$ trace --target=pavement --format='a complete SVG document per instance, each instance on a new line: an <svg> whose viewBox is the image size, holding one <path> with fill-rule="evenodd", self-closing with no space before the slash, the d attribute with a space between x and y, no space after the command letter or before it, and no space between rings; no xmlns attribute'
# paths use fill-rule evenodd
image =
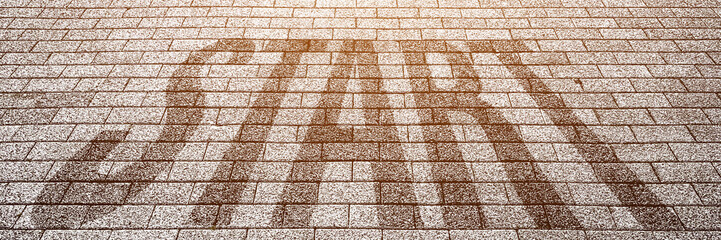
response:
<svg viewBox="0 0 721 240"><path fill-rule="evenodd" d="M47 0L0 0L0 239L721 239L721 0Z"/></svg>

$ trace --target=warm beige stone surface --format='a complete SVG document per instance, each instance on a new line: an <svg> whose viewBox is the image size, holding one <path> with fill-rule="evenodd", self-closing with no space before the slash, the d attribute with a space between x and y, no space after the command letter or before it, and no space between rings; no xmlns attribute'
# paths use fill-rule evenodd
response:
<svg viewBox="0 0 721 240"><path fill-rule="evenodd" d="M0 0L0 238L7 239L494 239L713 239L721 237L721 5L718 0L498 0L97 0Z"/></svg>

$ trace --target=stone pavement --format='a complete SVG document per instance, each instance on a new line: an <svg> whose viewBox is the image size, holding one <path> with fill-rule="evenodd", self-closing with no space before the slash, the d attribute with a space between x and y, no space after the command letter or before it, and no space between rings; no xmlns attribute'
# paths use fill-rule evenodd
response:
<svg viewBox="0 0 721 240"><path fill-rule="evenodd" d="M579 239L721 239L721 0L5 0L0 2L0 239Z"/></svg>

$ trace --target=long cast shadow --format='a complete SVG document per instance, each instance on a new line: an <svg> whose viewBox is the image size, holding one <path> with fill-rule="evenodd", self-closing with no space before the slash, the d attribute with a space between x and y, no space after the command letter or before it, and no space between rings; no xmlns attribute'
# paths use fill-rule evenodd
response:
<svg viewBox="0 0 721 240"><path fill-rule="evenodd" d="M371 41L344 41L337 57L334 61L331 76L326 85L326 91L321 96L320 104L317 108L303 142L320 144L337 143L352 143L379 144L379 142L398 142L398 133L393 126L383 128L379 126L377 110L368 107L389 107L387 96L383 95L375 99L363 98L362 102L364 107L363 116L365 121L364 126L375 129L381 129L382 136L373 136L379 132L366 133L362 129L337 125L341 116L344 97L348 92L349 82L357 72L362 93L377 93L380 88L380 71L377 64L377 55ZM281 204L290 204L278 208L274 215L275 222L279 222L282 227L311 227L312 206L299 204L318 204L318 195L308 194L309 190L317 191L318 184L322 181L327 163L324 155L317 158L307 159L296 159L293 164L290 184L285 188L281 198ZM386 228L410 229L415 227L414 207L407 205L395 205L393 201L384 201L382 205L377 206L380 216L379 227ZM411 180L411 175L405 164L381 162L378 154L370 162L374 180L382 182L407 181ZM406 201L415 203L415 195L410 184L393 186L396 194ZM375 203L379 202L383 185L375 188Z"/></svg>
<svg viewBox="0 0 721 240"><path fill-rule="evenodd" d="M263 51L283 52L281 63L275 66L267 79L263 84L260 95L249 107L249 112L243 121L239 132L234 139L230 147L223 156L224 163L217 167L212 180L213 182L206 186L203 193L195 203L205 205L194 208L191 214L191 222L197 225L206 226L229 225L234 211L234 206L225 204L233 204L244 203L242 196L243 191L247 188L255 162L261 160L267 138L284 97L295 73L303 53L311 50L316 51L325 48L326 41L296 40L270 41ZM219 211L216 217L212 218L207 216L215 216L214 211ZM248 132L247 136L244 136L244 132ZM217 210L213 206L217 206Z"/></svg>
<svg viewBox="0 0 721 240"><path fill-rule="evenodd" d="M287 185L283 188L279 202L280 206L275 208L271 218L274 225L280 227L310 227L313 208L318 202L319 184L322 180L327 163L323 162L323 144L341 142L347 142L352 135L352 129L331 124L337 122L343 102L346 89L353 70L352 66L346 63L353 60L345 55L341 55L332 61L337 61L344 65L334 67L331 71L331 77L327 80L324 93L320 94L320 99L311 118L301 145L298 151L301 155L292 160L291 173ZM343 41L340 51L352 51L354 47L353 41ZM305 155L301 154L314 152L317 154Z"/></svg>
<svg viewBox="0 0 721 240"><path fill-rule="evenodd" d="M431 161L431 177L434 183L440 184L441 210L444 226L451 229L463 229L484 228L485 222L483 214L476 206L479 202L476 187L472 184L473 180L472 171L464 162L463 155L457 142L456 137L450 127L450 121L444 113L436 111L441 106L447 107L458 106L453 96L448 94L441 94L432 92L434 87L431 81L431 71L425 57L426 53L436 51L445 51L445 43L436 41L408 41L400 43L408 70L413 98L418 109L419 122L421 126L428 156Z"/></svg>
<svg viewBox="0 0 721 240"><path fill-rule="evenodd" d="M74 181L100 181L104 180L104 176L100 171L101 164L115 147L125 139L128 131L102 131L88 144L74 155L48 180L57 183L46 183L36 200L36 204L43 204L33 206L30 217L33 224L37 227L44 229L61 229L76 228L86 222L100 217L104 213L97 211L99 207L93 207L89 205L60 205L65 194Z"/></svg>
<svg viewBox="0 0 721 240"><path fill-rule="evenodd" d="M492 144L507 173L509 180L538 228L580 228L579 222L566 206L554 187L534 165L535 158L525 145L517 128L512 125L496 110L483 100L476 98L473 93L481 92L481 83L472 67L472 62L459 51L441 41L409 41L400 43L405 54L413 89L416 101L417 107L428 108L434 112L432 118L426 117L422 122L436 124L436 132L425 131L426 140L432 142L442 141L447 142L443 147L437 147L440 156L454 156L438 160L464 161L456 143L448 126L450 122L447 115L448 110L463 112L473 117L476 123L481 127ZM442 53L451 65L456 83L450 93L436 93L432 90L437 88L430 79L431 70L425 58L427 53ZM441 182L458 181L472 181L470 171L460 164L461 169L446 171L434 168L436 180ZM468 194L477 192L471 184L464 184L462 189L454 189L446 193L464 194L466 199L464 203L478 203L477 195ZM468 179L442 179L450 173L453 173ZM450 136L442 139L428 138L434 136ZM464 199L459 196L454 199Z"/></svg>
<svg viewBox="0 0 721 240"><path fill-rule="evenodd" d="M382 80L383 75L378 64L379 59L378 52L372 41L358 41L355 50L357 74L362 92L361 101L364 110L365 126L354 128L354 141L378 143L379 151L377 158L372 159L370 163L374 181L378 181L380 185L375 190L375 195L379 197L377 201L380 205L376 206L379 216L378 215L380 228L405 229L419 228L420 216L417 197L412 183L408 183L414 180L406 158L403 154L398 154L403 152L401 146L393 143L401 142L398 129L392 125L385 125L398 122L392 114L381 115L380 110L392 108L387 92L383 91ZM397 154L397 161L384 161L383 154L387 152Z"/></svg>
<svg viewBox="0 0 721 240"><path fill-rule="evenodd" d="M607 144L603 143L597 135L589 129L571 109L567 107L559 95L551 90L529 67L523 64L518 53L532 51L521 41L477 41L467 43L474 53L494 53L511 73L518 79L521 86L531 97L541 110L545 112L586 161L590 163L596 175L613 191L624 206L628 208L634 217L648 230L683 230L683 226L679 219L654 193L650 191L632 170L619 160L615 153Z"/></svg>
<svg viewBox="0 0 721 240"><path fill-rule="evenodd" d="M249 59L245 56L254 51L254 44L250 41L238 39L224 39L195 52L191 52L188 58L173 74L165 90L166 110L165 121L158 140L151 144L139 161L134 162L118 171L105 176L98 173L100 164L117 145L124 141L127 132L103 131L87 146L76 154L53 176L49 177L50 181L65 182L69 185L76 181L100 182L96 188L87 190L101 195L106 192L119 193L113 197L100 200L110 204L122 204L122 199L128 199L139 193L164 170L170 167L173 159L184 147L189 138L197 128L203 116L204 98L200 79L197 75L209 59L218 52L234 52L230 62L244 64ZM70 228L79 227L82 223L97 219L117 209L121 205L106 205L99 207L88 205L38 205L30 212L33 225L43 228ZM56 184L50 184L41 191L38 203L44 203L42 199L66 199L82 196L69 196L65 189ZM130 187L115 189L114 183L133 183L132 192ZM76 194L88 194L83 191L75 191ZM57 201L49 202L55 204L61 202Z"/></svg>

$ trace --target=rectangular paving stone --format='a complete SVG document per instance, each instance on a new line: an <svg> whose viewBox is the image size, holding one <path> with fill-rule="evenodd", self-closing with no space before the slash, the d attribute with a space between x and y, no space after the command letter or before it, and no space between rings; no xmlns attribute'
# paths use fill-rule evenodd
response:
<svg viewBox="0 0 721 240"><path fill-rule="evenodd" d="M611 145L620 161L624 162L663 161L675 161L675 158L671 150L668 145L662 144L629 144L625 145Z"/></svg>
<svg viewBox="0 0 721 240"><path fill-rule="evenodd" d="M115 230L110 234L110 239L119 239L140 238L166 239L176 239L178 232L177 230Z"/></svg>
<svg viewBox="0 0 721 240"><path fill-rule="evenodd" d="M108 230L50 230L42 234L42 239L75 239L79 238L92 239L105 239L109 237L112 231Z"/></svg>
<svg viewBox="0 0 721 240"><path fill-rule="evenodd" d="M378 200L375 194L375 190L378 186L373 183L362 183L364 182L352 183L335 182L331 183L326 183L320 184L319 189L318 201L321 203L374 203Z"/></svg>
<svg viewBox="0 0 721 240"><path fill-rule="evenodd" d="M103 123L107 117L111 110L110 108L61 108L58 112L53 119L53 123Z"/></svg>
<svg viewBox="0 0 721 240"><path fill-rule="evenodd" d="M146 205L135 206L129 205L118 207L108 206L93 206L89 211L89 216L80 228L90 229L109 228L113 229L134 228L146 228L152 213L152 206ZM92 216L99 213L107 213L97 218Z"/></svg>
<svg viewBox="0 0 721 240"><path fill-rule="evenodd" d="M216 218L219 207L210 205L203 206L201 205L167 205L163 206L156 206L153 212L153 214L149 221L148 228L187 228L208 227L201 221L195 221L192 219L210 219L214 220Z"/></svg>
<svg viewBox="0 0 721 240"><path fill-rule="evenodd" d="M527 208L523 206L514 206L494 205L486 206L481 207L484 215L486 223L489 228L497 228L501 229L508 228L535 228L536 225L533 219L529 214Z"/></svg>
<svg viewBox="0 0 721 240"><path fill-rule="evenodd" d="M181 204L188 203L188 200L192 192L193 184L191 183L152 183L148 184L140 183L131 185L130 190L133 195L126 198L126 202L140 204Z"/></svg>
<svg viewBox="0 0 721 240"><path fill-rule="evenodd" d="M15 141L62 141L67 140L70 134L73 130L73 125L22 125L22 127L13 135L12 140Z"/></svg>
<svg viewBox="0 0 721 240"><path fill-rule="evenodd" d="M632 129L640 142L688 142L693 141L693 138L689 132L688 129L683 126L632 126Z"/></svg>
<svg viewBox="0 0 721 240"><path fill-rule="evenodd" d="M450 239L504 239L509 240L518 239L518 236L516 232L507 230L450 230Z"/></svg>
<svg viewBox="0 0 721 240"><path fill-rule="evenodd" d="M310 229L253 229L249 229L246 239L313 239L314 230Z"/></svg>
<svg viewBox="0 0 721 240"><path fill-rule="evenodd" d="M254 228L260 228L258 227L267 228L273 226L272 218L274 209L278 206L268 205L237 205L235 206L223 206L220 211L222 212L229 211L233 211L233 214L230 220L229 226L237 227Z"/></svg>
<svg viewBox="0 0 721 240"><path fill-rule="evenodd" d="M317 229L315 235L315 239L331 239L335 240L348 239L381 239L381 230L373 229Z"/></svg>
<svg viewBox="0 0 721 240"><path fill-rule="evenodd" d="M3 181L39 181L44 179L45 175L52 165L52 162L44 161L5 161L0 164L0 170L3 174L1 175Z"/></svg>
<svg viewBox="0 0 721 240"><path fill-rule="evenodd" d="M243 239L246 237L247 231L246 229L222 229L208 230L190 229L185 230L181 230L178 234L177 239L184 239L182 240L191 239L203 238L214 239Z"/></svg>
<svg viewBox="0 0 721 240"><path fill-rule="evenodd" d="M564 230L519 230L518 234L520 239L545 239L549 238L560 239L573 239L584 238L586 234L582 231Z"/></svg>
<svg viewBox="0 0 721 240"><path fill-rule="evenodd" d="M58 111L57 109L10 109L3 114L2 124L38 124L49 123L53 117Z"/></svg>
<svg viewBox="0 0 721 240"><path fill-rule="evenodd" d="M607 229L611 230L616 228L616 226L609 209L605 207L597 206L571 206L571 210L574 214L575 217L579 220L581 225L586 229Z"/></svg>
<svg viewBox="0 0 721 240"><path fill-rule="evenodd" d="M653 163L654 167L658 172L659 177L663 181L672 181L695 182L716 182L721 178L710 163Z"/></svg>
<svg viewBox="0 0 721 240"><path fill-rule="evenodd" d="M652 232L634 231L588 231L585 236L589 239L631 239L635 238L644 239L651 239L654 237Z"/></svg>
<svg viewBox="0 0 721 240"><path fill-rule="evenodd" d="M345 205L316 205L312 207L311 213L312 211L311 221L310 225L317 227L322 228L329 227L327 228L340 227L348 227L349 219L349 206Z"/></svg>

